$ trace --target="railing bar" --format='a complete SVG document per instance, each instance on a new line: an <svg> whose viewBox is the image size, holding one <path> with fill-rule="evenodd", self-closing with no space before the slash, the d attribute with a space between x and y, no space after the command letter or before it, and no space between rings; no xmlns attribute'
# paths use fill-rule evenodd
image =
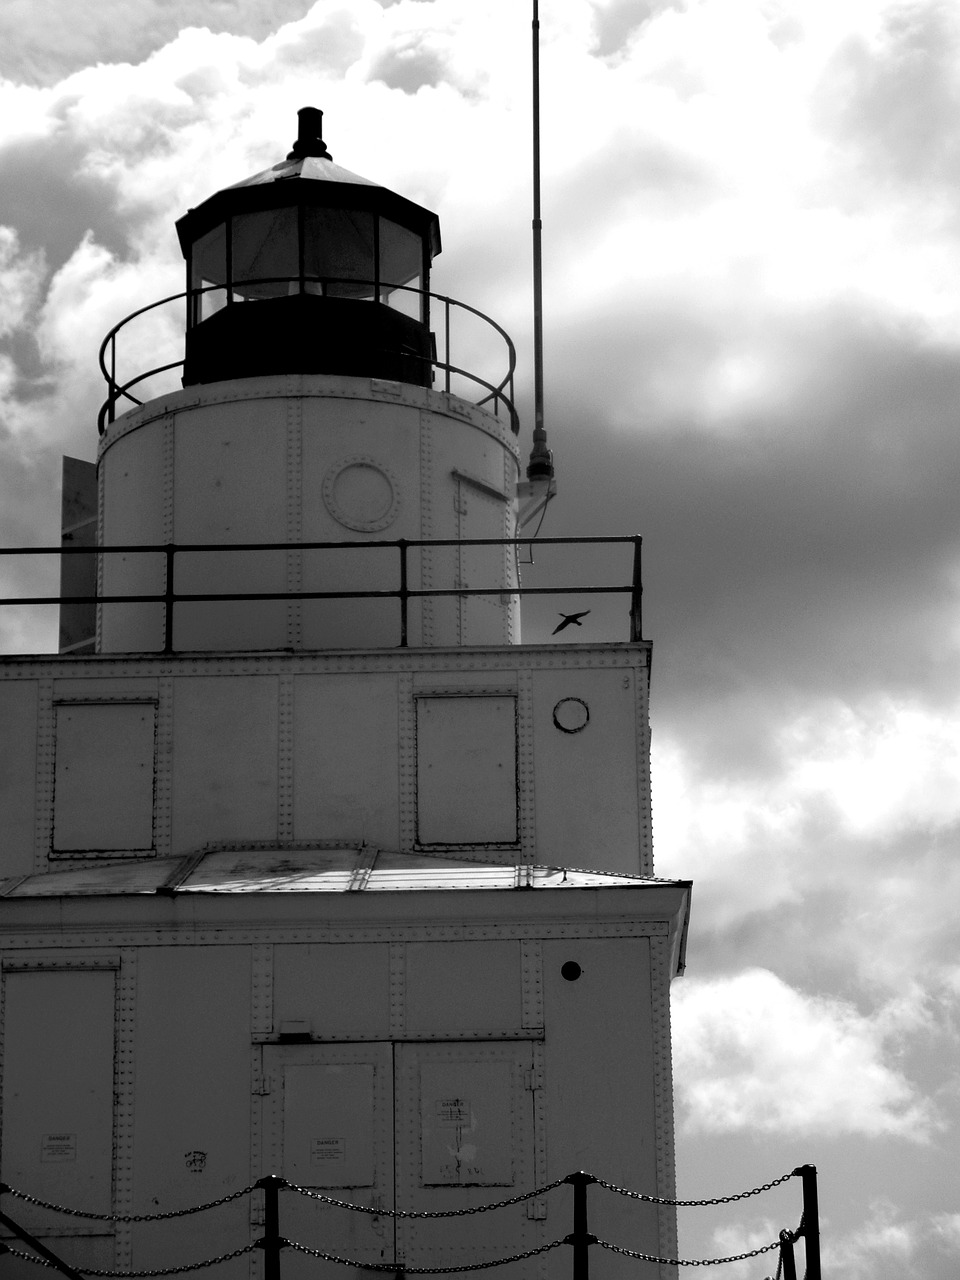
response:
<svg viewBox="0 0 960 1280"><path fill-rule="evenodd" d="M177 551L195 553L231 551L269 551L351 549L375 550L400 546L400 539L374 541L234 543L219 543L177 544ZM490 546L525 545L573 545L634 544L638 535L600 535L577 537L528 537L469 539L402 540L409 547ZM156 554L165 553L170 543L147 544L135 544L114 544L89 547L51 545L47 546L0 548L0 555L75 555L109 553L133 553Z"/></svg>

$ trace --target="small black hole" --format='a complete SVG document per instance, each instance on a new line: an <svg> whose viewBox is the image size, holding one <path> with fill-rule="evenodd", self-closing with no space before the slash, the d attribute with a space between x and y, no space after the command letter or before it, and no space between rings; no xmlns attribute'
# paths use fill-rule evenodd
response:
<svg viewBox="0 0 960 1280"><path fill-rule="evenodd" d="M568 961L563 964L561 968L561 976L566 980L572 982L577 980L581 976L582 970L580 965L574 961Z"/></svg>

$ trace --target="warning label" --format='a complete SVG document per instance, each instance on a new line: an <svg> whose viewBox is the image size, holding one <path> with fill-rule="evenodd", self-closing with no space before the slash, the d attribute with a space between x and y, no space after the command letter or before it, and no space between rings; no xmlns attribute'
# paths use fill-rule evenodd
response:
<svg viewBox="0 0 960 1280"><path fill-rule="evenodd" d="M311 1139L310 1165L326 1165L332 1163L342 1164L346 1158L346 1143L344 1138L315 1138Z"/></svg>
<svg viewBox="0 0 960 1280"><path fill-rule="evenodd" d="M59 1163L76 1161L77 1155L77 1135L73 1133L54 1133L52 1134L43 1134L41 1142L41 1162Z"/></svg>
<svg viewBox="0 0 960 1280"><path fill-rule="evenodd" d="M437 1121L441 1127L469 1127L470 1123L471 1106L469 1100L461 1097L448 1097L437 1099L436 1108Z"/></svg>

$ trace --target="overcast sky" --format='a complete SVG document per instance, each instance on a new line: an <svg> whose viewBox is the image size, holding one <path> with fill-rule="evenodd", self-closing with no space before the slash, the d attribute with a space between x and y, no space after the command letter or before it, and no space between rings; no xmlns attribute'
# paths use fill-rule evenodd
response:
<svg viewBox="0 0 960 1280"><path fill-rule="evenodd" d="M688 974L673 988L680 1193L713 1196L765 1181L805 1161L820 1167L826 1272L850 1280L955 1279L960 1270L958 1033L960 877L960 511L960 5L942 0L541 0L547 420L561 488L544 533L643 533L646 633L654 639L655 831L658 873L695 880ZM514 0L2 0L0 37L0 544L56 541L60 454L95 457L99 338L130 309L183 287L173 219L210 193L283 157L295 135L297 107L319 105L335 160L438 211L445 236L434 285L496 316L518 339L525 411L530 387L529 5ZM680 1218L683 1254L710 1257L771 1241L799 1212L795 1186L776 1198ZM5 652L56 643L27 616L1 624ZM760 1259L715 1274L757 1280L776 1264Z"/></svg>

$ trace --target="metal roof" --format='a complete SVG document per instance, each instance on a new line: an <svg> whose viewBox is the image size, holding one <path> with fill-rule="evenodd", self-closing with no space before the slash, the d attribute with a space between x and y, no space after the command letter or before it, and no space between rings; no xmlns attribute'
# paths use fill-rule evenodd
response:
<svg viewBox="0 0 960 1280"><path fill-rule="evenodd" d="M240 847L215 849L178 857L91 861L82 865L0 881L0 897L15 898L139 895L386 892L550 888L599 888L659 883L644 877L544 866L531 867L426 854L397 853L360 845L323 848Z"/></svg>

